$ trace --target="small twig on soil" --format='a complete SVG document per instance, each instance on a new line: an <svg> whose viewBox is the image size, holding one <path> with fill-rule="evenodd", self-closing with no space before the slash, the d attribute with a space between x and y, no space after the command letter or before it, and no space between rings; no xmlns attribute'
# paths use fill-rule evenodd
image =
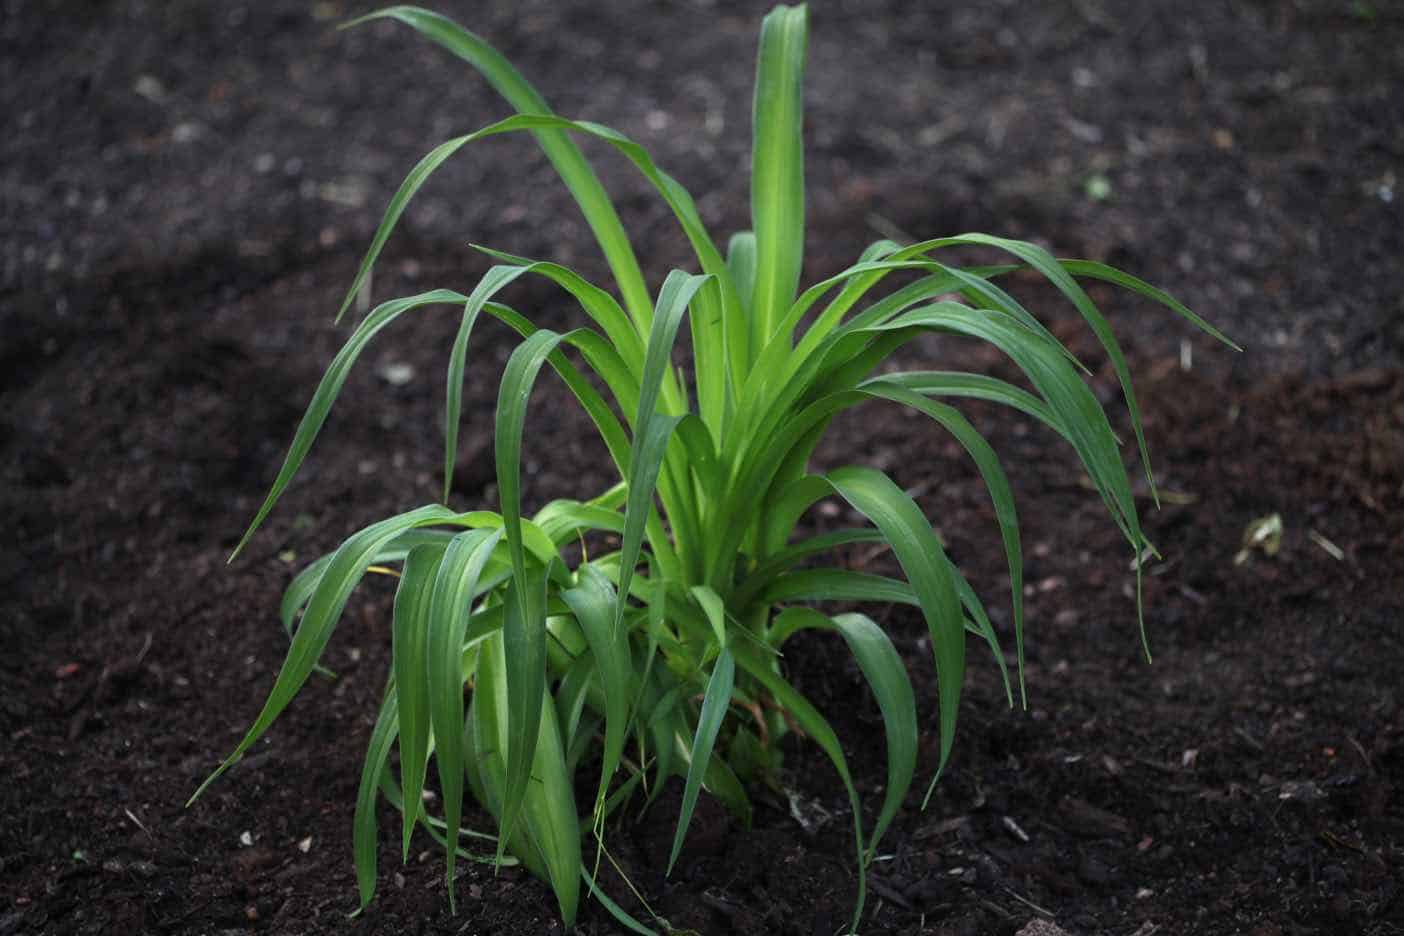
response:
<svg viewBox="0 0 1404 936"><path fill-rule="evenodd" d="M124 813L137 827L149 837L151 837L151 834L149 830L129 808L124 808Z"/></svg>
<svg viewBox="0 0 1404 936"><path fill-rule="evenodd" d="M1055 919L1055 915L1050 911L1033 902L1017 893L1006 885L1000 885L1007 894L1028 907L1051 920Z"/></svg>
<svg viewBox="0 0 1404 936"><path fill-rule="evenodd" d="M1372 759L1359 740L1353 735L1347 734L1347 741L1357 753L1366 767L1373 772L1374 770Z"/></svg>
<svg viewBox="0 0 1404 936"><path fill-rule="evenodd" d="M1265 751L1264 745L1250 734L1246 729L1236 725L1233 729L1234 735L1238 737L1259 752Z"/></svg>

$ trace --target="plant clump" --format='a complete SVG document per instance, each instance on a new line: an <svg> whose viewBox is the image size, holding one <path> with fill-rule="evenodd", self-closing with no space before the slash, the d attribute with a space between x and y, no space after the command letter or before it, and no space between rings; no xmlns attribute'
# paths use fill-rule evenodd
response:
<svg viewBox="0 0 1404 936"><path fill-rule="evenodd" d="M650 931L595 886L608 819L634 796L651 802L672 776L684 781L670 868L703 788L748 821L746 783L773 761L776 739L796 728L826 752L849 794L858 869L864 872L915 781L919 730L913 690L893 641L869 616L823 613L823 601L896 602L918 607L927 625L939 689L937 777L951 754L969 638L986 645L1000 666L1010 704L1016 697L1000 642L980 598L948 556L921 507L880 470L857 465L814 474L809 458L837 414L859 405L907 406L953 437L973 461L993 503L1008 570L1017 680L1022 696L1022 554L1013 498L998 456L953 403L972 398L1008 406L1049 427L1069 444L1135 555L1148 551L1116 437L1075 356L1000 284L1015 272L1036 270L1069 301L1095 334L1120 381L1142 463L1151 477L1138 406L1121 347L1079 281L1104 280L1159 302L1218 339L1228 340L1163 291L1099 262L1060 260L1033 244L974 233L905 245L879 240L844 272L801 290L805 214L801 103L808 25L805 7L776 7L761 26L754 104L751 229L732 235L724 255L703 224L690 195L637 144L611 128L555 115L534 88L489 44L441 15L400 6L366 16L399 20L476 68L518 114L438 145L415 166L391 200L341 311L350 307L407 204L435 169L470 143L503 133L531 133L579 204L613 273L618 297L563 266L483 248L496 262L467 295L443 288L386 302L370 311L329 365L271 489L234 554L238 554L295 477L359 353L392 320L431 305L457 308L460 324L447 364L443 500L371 524L304 569L288 587L280 613L292 643L262 712L206 785L251 748L310 678L356 585L372 568L399 567L392 622L393 662L362 772L353 843L363 909L375 890L377 797L400 810L403 855L418 825L443 843L451 901L457 859L520 863L549 883L569 926L584 887L631 929ZM876 821L868 828L839 740L827 719L786 677L780 653L799 630L834 633L852 654L882 711L888 776ZM603 440L620 481L584 500L556 500L524 517L520 464L531 388L548 365L572 392ZM497 510L448 507L470 341L484 312L521 336L502 377L494 418ZM602 140L634 164L668 205L695 253L698 273L673 269L651 297L624 228L576 139ZM928 333L987 341L1018 365L1025 387L973 372L883 369L897 349ZM542 328L497 298L521 277L547 278L579 305L583 324L564 333ZM900 580L815 564L837 548L857 542L889 546L903 572ZM872 525L809 536L797 532L807 511L830 496L845 502ZM496 819L494 835L460 829L466 794ZM572 777L597 755L600 773L581 819ZM957 247L987 248L1004 263L962 267L941 259ZM432 758L443 800L442 816L430 816L423 803ZM671 362L685 320L691 336L691 378ZM619 548L566 559L585 537L613 537ZM901 270L907 284L882 292L883 279ZM865 890L861 873L853 927L862 914ZM398 777L388 766L398 745Z"/></svg>

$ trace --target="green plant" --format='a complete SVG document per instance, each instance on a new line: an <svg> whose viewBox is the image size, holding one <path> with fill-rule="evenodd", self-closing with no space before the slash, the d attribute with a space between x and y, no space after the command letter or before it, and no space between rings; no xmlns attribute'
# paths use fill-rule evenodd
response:
<svg viewBox="0 0 1404 936"><path fill-rule="evenodd" d="M403 851L420 823L444 844L450 885L458 856L522 863L551 884L565 922L574 920L582 882L632 927L643 929L594 887L606 819L637 791L652 800L671 775L685 778L671 859L676 860L701 787L746 820L750 812L743 781L772 758L775 739L795 726L826 751L849 793L860 869L864 870L914 782L918 736L914 697L903 663L883 629L862 614L824 615L808 603L828 600L898 602L919 607L929 629L939 687L939 776L952 750L968 633L988 644L1014 697L1000 644L979 598L947 556L921 508L884 474L863 466L810 474L809 455L837 413L870 401L911 407L951 433L973 460L993 500L1009 572L1013 628L1022 696L1022 559L1013 499L1000 463L985 440L945 398L975 398L1007 405L1047 425L1069 442L1136 556L1147 549L1116 437L1073 356L996 281L1019 269L1035 269L1065 296L1093 329L1120 380L1143 464L1150 475L1137 404L1121 349L1078 279L1106 280L1158 301L1215 337L1228 340L1166 293L1098 262L1058 260L1032 244L972 233L914 244L876 243L841 274L799 292L804 228L801 92L807 33L806 9L778 7L763 21L754 104L752 230L732 236L725 257L707 233L688 193L636 144L607 126L558 117L513 67L484 41L436 13L397 6L365 17L399 19L474 66L520 113L434 148L411 172L392 200L340 311L348 309L409 200L434 170L468 143L504 132L531 132L585 213L616 280L622 302L563 266L486 250L497 261L468 296L441 289L380 304L356 328L319 385L273 486L237 549L246 544L297 472L360 351L399 315L434 303L461 306L461 323L448 363L444 501L455 460L466 354L474 325L484 311L522 336L502 378L494 423L499 513L428 505L371 525L301 572L288 588L280 613L292 643L264 709L210 783L264 733L312 673L350 595L370 566L402 563L394 605L392 670L365 762L355 820L355 854L363 908L375 883L375 800L381 792L401 810ZM868 832L839 740L823 715L785 679L779 653L786 639L803 628L834 632L847 643L877 700L887 732L887 785L876 821ZM530 519L522 516L519 460L529 391L547 363L564 380L601 435L621 481L589 501L553 501ZM696 255L701 274L671 271L652 302L629 239L574 137L604 141L633 163L670 206ZM1019 366L1031 390L973 372L877 372L897 348L932 331L990 342ZM539 328L494 297L523 275L547 278L577 301L590 323L562 334ZM892 548L906 580L807 565L834 547L877 542ZM875 526L795 539L798 523L811 505L836 494ZM463 783L498 822L494 855L473 856L460 846ZM585 821L578 819L571 778L600 733L598 784ZM960 268L935 258L951 247L984 247L1009 256L1005 265ZM588 553L571 569L562 550L601 532L619 537L617 551ZM432 753L442 790L443 818L428 816L421 800ZM691 331L692 380L670 362L684 317ZM893 271L907 271L908 284L872 299L875 288ZM582 859L582 832L596 840L595 862ZM398 738L399 781L386 765Z"/></svg>

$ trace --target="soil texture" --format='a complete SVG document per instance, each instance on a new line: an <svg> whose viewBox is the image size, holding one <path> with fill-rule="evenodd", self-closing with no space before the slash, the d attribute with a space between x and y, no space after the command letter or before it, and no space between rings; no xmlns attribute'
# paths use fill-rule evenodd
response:
<svg viewBox="0 0 1404 936"><path fill-rule="evenodd" d="M870 608L907 658L924 720L921 780L874 863L864 933L1009 934L1044 919L1075 935L1404 933L1404 521L1404 10L1389 1L1000 3L814 3L807 89L808 283L840 271L877 237L927 237L976 230L1040 240L1062 255L1105 260L1168 288L1246 347L1232 353L1148 304L1096 289L1132 363L1160 488L1159 510L1142 483L1143 522L1162 555L1145 566L1146 625L1155 662L1142 658L1125 544L1058 439L1016 415L980 405L967 410L1002 455L1018 500L1027 564L1029 708L1008 708L995 664L973 646L956 753L927 809L919 801L936 762L936 685L920 618L899 607ZM508 114L491 89L462 64L389 23L336 31L360 7L342 2L187 3L2 1L0 59L0 507L9 535L0 572L0 933L548 933L562 930L548 889L524 873L463 864L451 916L437 847L425 836L403 867L384 836L377 901L357 919L350 822L360 767L390 655L390 585L371 581L353 600L325 659L338 678L313 680L258 748L190 809L183 803L255 717L287 648L276 608L292 573L360 526L437 497L443 363L457 322L446 314L397 323L364 354L299 481L238 563L224 561L272 479L311 390L348 331L331 320L387 200L414 162L437 143ZM762 3L447 2L443 10L499 45L562 114L611 124L641 142L692 192L715 238L747 226L751 82ZM679 866L664 879L679 791L611 831L615 857L656 913L681 931L828 936L845 926L857 885L845 795L819 750L791 737L776 790L757 790L754 825L744 829L705 795ZM470 242L561 262L609 282L581 217L528 138L488 141L459 155L420 193L375 273L377 299L443 286L468 292L489 263ZM838 424L818 460L880 466L917 497L1005 629L1008 584L990 502L953 443L914 419L876 405ZM878 808L886 761L877 709L848 655L820 636L793 641L786 672L834 720L868 809ZM545 381L528 417L527 497L590 496L611 481L603 450L560 386ZM496 507L489 443L497 380L514 336L482 326L469 374L455 504ZM590 146L654 287L688 252L666 209L625 161ZM1109 365L1079 319L1030 282L1013 285L1094 370L1093 385L1128 430ZM902 364L1009 371L979 347L933 341L907 349ZM580 315L546 286L522 285L510 301L544 325L571 325ZM1278 550L1242 549L1246 529L1275 513L1283 526ZM622 932L598 903L584 904L579 933ZM855 548L840 558L854 569L892 570L891 557ZM604 887L637 914L640 904L612 872Z"/></svg>

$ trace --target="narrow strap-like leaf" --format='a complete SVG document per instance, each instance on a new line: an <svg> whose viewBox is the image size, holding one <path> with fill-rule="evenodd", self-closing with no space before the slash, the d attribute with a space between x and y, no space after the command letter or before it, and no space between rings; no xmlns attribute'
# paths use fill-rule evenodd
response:
<svg viewBox="0 0 1404 936"><path fill-rule="evenodd" d="M855 845L859 867L858 896L850 928L850 932L857 933L866 898L867 863L865 859L861 804L838 738L831 725L810 701L772 668L771 659L742 641L734 645L738 665L769 692L779 706L792 717L804 733L819 746L831 760L847 792L853 819Z"/></svg>
<svg viewBox="0 0 1404 936"><path fill-rule="evenodd" d="M530 570L507 591L502 636L506 661L505 677L507 696L505 742L505 770L501 822L503 838L510 836L524 804L540 737L543 701L546 693L545 575Z"/></svg>
<svg viewBox="0 0 1404 936"><path fill-rule="evenodd" d="M604 531L622 535L624 518L619 511L569 500L558 500L547 504L537 515L534 520L558 547L587 531Z"/></svg>
<svg viewBox="0 0 1404 936"><path fill-rule="evenodd" d="M855 601L896 603L917 606L919 601L911 585L898 579L848 570L823 568L819 569L805 569L778 576L760 593L760 600L767 604L797 601Z"/></svg>
<svg viewBox="0 0 1404 936"><path fill-rule="evenodd" d="M333 555L319 581L291 643L287 655L261 712L236 748L202 784L191 798L192 802L251 747L286 707L305 682L329 640L351 593L364 575L369 558L403 531L419 526L455 522L460 516L439 505L430 505L376 523L349 538Z"/></svg>
<svg viewBox="0 0 1404 936"><path fill-rule="evenodd" d="M770 336L775 325L795 296L803 263L804 235L803 83L807 36L807 12L805 6L789 7L777 7L764 18L760 37L753 109L751 210L756 242L755 284L750 306L753 325L752 343L757 350Z"/></svg>
<svg viewBox="0 0 1404 936"><path fill-rule="evenodd" d="M581 307L601 329L637 378L641 375L644 353L644 343L628 316L611 295L568 267L548 261L529 259L475 243L474 248L502 262L526 268L524 272L541 277L557 284L575 299Z"/></svg>
<svg viewBox="0 0 1404 936"><path fill-rule="evenodd" d="M606 793L622 758L635 691L627 635L613 627L614 595L608 580L592 566L586 565L579 571L577 587L561 593L560 597L571 609L582 629L598 667L599 682L605 697L605 735L600 778L594 807L597 815L601 813Z"/></svg>
<svg viewBox="0 0 1404 936"><path fill-rule="evenodd" d="M464 377L467 349L472 330L484 306L490 298L524 272L520 267L495 266L486 273L467 299L451 351L446 375L445 448L443 470L443 503L448 502L455 471Z"/></svg>
<svg viewBox="0 0 1404 936"><path fill-rule="evenodd" d="M988 341L1015 361L1041 394L1083 462L1112 517L1137 551L1144 545L1128 480L1117 447L1116 440L1100 404L1057 348L1047 340L1011 320L987 316L958 303L943 302L909 311L881 325L868 326L866 332L899 331L913 327L947 331Z"/></svg>
<svg viewBox="0 0 1404 936"><path fill-rule="evenodd" d="M743 309L749 314L751 298L754 291L757 246L754 231L742 231L733 234L728 243L726 263L742 301ZM749 334L745 337L749 345Z"/></svg>
<svg viewBox="0 0 1404 936"><path fill-rule="evenodd" d="M659 416L654 410L663 376L667 370L674 341L688 304L707 280L707 276L690 276L674 270L666 280L660 293L649 338L635 424L635 434L630 463L624 534L621 545L619 591L616 599L615 628L620 628L629 586L637 561L646 520L652 508L655 480L672 430L682 417Z"/></svg>
<svg viewBox="0 0 1404 936"><path fill-rule="evenodd" d="M488 639L481 647L470 720L478 757L478 781L483 785L484 804L499 816L499 859L502 845L510 846L525 865L552 886L566 929L572 927L577 909L581 874L580 837L572 786L567 772L558 719L544 688L537 700L537 742L528 765L527 778L515 792L520 801L520 820L511 834L503 823L506 801L515 793L502 757L505 749L511 746L510 736L518 730L511 723L522 716L521 710L513 706L510 671L513 665L505 631L501 639Z"/></svg>
<svg viewBox="0 0 1404 936"><path fill-rule="evenodd" d="M907 371L884 374L874 379L908 388L929 396L964 397L998 403L1007 406L1034 418L1066 438L1066 432L1061 424L1043 401L1019 387L986 375L966 372L946 371Z"/></svg>
<svg viewBox="0 0 1404 936"><path fill-rule="evenodd" d="M337 313L335 321L339 322L363 288L380 253L408 204L433 172L462 147L472 140L472 135L465 135L441 143L421 159L405 178L387 206L379 226Z"/></svg>
<svg viewBox="0 0 1404 936"><path fill-rule="evenodd" d="M1024 680L1023 603L1023 565L1018 523L1012 492L1000 462L992 447L961 413L949 406L935 402L910 389L880 380L865 383L862 391L908 406L930 417L953 435L974 461L993 504L1005 551L1011 589L1011 605L1015 636L1021 699L1027 700Z"/></svg>
<svg viewBox="0 0 1404 936"><path fill-rule="evenodd" d="M830 472L826 477L841 497L871 520L887 537L899 562L918 597L928 628L937 671L939 699L940 757L937 772L938 778L949 757L954 740L965 665L965 634L959 599L944 551L931 526L913 500L884 474L872 468L848 467Z"/></svg>
<svg viewBox="0 0 1404 936"><path fill-rule="evenodd" d="M911 785L915 769L917 730L914 694L902 660L886 634L871 619L859 614L845 614L833 618L833 624L846 641L876 698L883 718L886 737L888 765L884 802L868 844L868 861L876 856L877 845L899 809Z"/></svg>
<svg viewBox="0 0 1404 936"><path fill-rule="evenodd" d="M808 608L793 608L783 612L777 624L790 631L805 627L837 631L847 643L877 701L883 718L888 758L886 789L882 808L867 846L867 863L872 861L878 844L910 789L915 769L918 733L914 695L905 666L887 634L872 619L860 614L847 614L830 618Z"/></svg>
<svg viewBox="0 0 1404 936"><path fill-rule="evenodd" d="M643 327L647 326L649 307L647 290L638 263L623 227L607 194L585 158L566 133L549 129L539 129L533 135L576 200L602 249L628 306ZM412 6L395 6L378 11L354 21L349 26L375 18L392 18L403 22L473 66L522 115L550 115L551 108L535 88L491 45L445 16Z"/></svg>
<svg viewBox="0 0 1404 936"><path fill-rule="evenodd" d="M914 245L909 250L924 252L940 248L969 245L990 246L1011 254L1028 264L1042 275L1070 301L1087 323L1106 352L1120 383L1130 416L1144 472L1153 498L1158 500L1148 449L1144 434L1139 408L1128 368L1120 345L1105 318L1067 269L1045 249L1032 243L977 233L967 233L956 237L940 238Z"/></svg>
<svg viewBox="0 0 1404 936"><path fill-rule="evenodd" d="M300 423L280 471L253 520L230 556L230 562L238 556L281 496L301 465L326 419L356 359L375 334L404 312L423 305L466 302L466 297L448 290L437 290L384 303L367 315L329 365Z"/></svg>
<svg viewBox="0 0 1404 936"><path fill-rule="evenodd" d="M557 348L550 351L547 359L592 420L622 477L626 477L629 463L629 446L628 439L620 422L602 396L570 360ZM541 331L527 319L508 307L495 303L488 303L486 310L527 339ZM574 344L582 349L602 350L588 339L592 334L588 329L576 329L559 337L561 342ZM586 352L587 361L594 355Z"/></svg>
<svg viewBox="0 0 1404 936"><path fill-rule="evenodd" d="M377 877L377 847L376 796L380 777L387 767L389 755L398 731L398 708L396 691L393 684L389 689L381 706L371 737L363 764L353 821L353 850L360 902L357 914L365 910L374 896Z"/></svg>
<svg viewBox="0 0 1404 936"><path fill-rule="evenodd" d="M1160 303L1221 343L1241 353L1244 349L1168 293L1132 275L1102 263L1092 261L1060 258L1057 262L1075 276L1097 279L1120 286Z"/></svg>
<svg viewBox="0 0 1404 936"><path fill-rule="evenodd" d="M721 597L712 589L706 586L693 586L689 591L702 609L712 627L719 648L727 645L728 641L726 625L726 611Z"/></svg>
<svg viewBox="0 0 1404 936"><path fill-rule="evenodd" d="M407 557L395 596L393 611L393 668L399 692L400 765L405 804L402 827L402 861L408 861L411 834L422 812L422 796L428 756L430 726L427 643L432 593L445 550L442 545L423 545L412 550Z"/></svg>
<svg viewBox="0 0 1404 936"><path fill-rule="evenodd" d="M502 535L501 531L472 530L458 535L449 545L441 562L434 586L429 613L427 674L430 718L436 746L436 759L444 808L444 818L449 845L446 849L446 883L452 908L455 902L454 878L464 781L463 749L464 715L462 654L473 600L478 590L480 576Z"/></svg>
<svg viewBox="0 0 1404 936"><path fill-rule="evenodd" d="M690 760L680 812L666 873L670 874L681 850L701 786L723 718L730 704L735 674L735 663L730 647L724 647L715 661L705 693L690 754Z"/></svg>

